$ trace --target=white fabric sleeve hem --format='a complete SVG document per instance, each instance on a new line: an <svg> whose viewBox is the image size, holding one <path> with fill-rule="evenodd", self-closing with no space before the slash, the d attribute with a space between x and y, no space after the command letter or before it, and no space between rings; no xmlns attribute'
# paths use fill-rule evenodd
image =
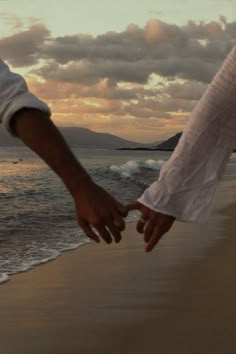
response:
<svg viewBox="0 0 236 354"><path fill-rule="evenodd" d="M210 202L214 195L215 189L215 185L212 185L211 197L210 194L207 205L202 204L200 207L197 207L196 202L196 198L193 198L192 201L195 199L195 206L194 203L191 205L189 204L190 198L188 196L192 194L186 191L181 193L180 192L178 197L175 195L168 195L167 189L162 187L162 182L156 181L146 190L140 198L138 198L138 202L152 210L163 214L168 215L175 217L177 221L203 224L207 222L211 209L211 204ZM154 203L153 201L153 193L159 194ZM202 199L197 194L197 200L202 202ZM192 205L194 205L193 209Z"/></svg>
<svg viewBox="0 0 236 354"><path fill-rule="evenodd" d="M51 114L51 112L48 106L42 101L37 98L32 94L29 92L25 92L15 97L14 98L6 107L2 115L2 123L4 128L13 136L17 136L11 128L11 126L10 122L13 115L18 111L23 108L33 108L38 109L48 114L49 118Z"/></svg>
<svg viewBox="0 0 236 354"><path fill-rule="evenodd" d="M12 116L19 110L23 108L33 108L41 110L45 112L50 116L51 112L49 108L45 103L29 92L27 85L23 77L20 75L10 71L8 66L0 58L0 123L3 123L3 126L11 135L16 136L14 132L12 131L10 123Z"/></svg>
<svg viewBox="0 0 236 354"><path fill-rule="evenodd" d="M168 208L167 209L159 207L153 207L152 205L148 204L144 198L141 197L136 200L139 202L143 205L156 212L171 216L175 218L176 218L177 221L188 223L193 223L197 221L190 218L185 218L181 215L177 215L179 214L175 211ZM200 224L205 224L207 221L207 219L198 219L197 223L198 222Z"/></svg>
<svg viewBox="0 0 236 354"><path fill-rule="evenodd" d="M185 221L187 220L182 220L180 216L174 213L176 212L169 210L168 210L164 208L158 207L154 207L148 203L147 203L146 199L142 196L136 200L138 201L138 202L152 210L156 212L161 213L167 215L173 216L174 217L180 221L186 222Z"/></svg>
<svg viewBox="0 0 236 354"><path fill-rule="evenodd" d="M188 122L176 148L170 158L162 168L159 179L146 189L143 194L137 201L153 210L176 217L179 221L205 223L208 219L210 212L217 185L224 171L227 162L236 144L236 47L234 47L200 101L195 108Z"/></svg>

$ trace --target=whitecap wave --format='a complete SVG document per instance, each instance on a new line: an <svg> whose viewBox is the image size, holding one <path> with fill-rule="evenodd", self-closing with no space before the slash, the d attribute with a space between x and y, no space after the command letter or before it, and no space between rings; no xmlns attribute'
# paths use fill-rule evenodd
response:
<svg viewBox="0 0 236 354"><path fill-rule="evenodd" d="M126 164L116 165L111 165L110 168L111 171L119 174L120 176L125 177L131 177L142 172L143 169L147 169L155 171L160 171L161 167L164 165L165 161L161 160L153 160L149 159L145 161L139 161L131 160L125 163Z"/></svg>

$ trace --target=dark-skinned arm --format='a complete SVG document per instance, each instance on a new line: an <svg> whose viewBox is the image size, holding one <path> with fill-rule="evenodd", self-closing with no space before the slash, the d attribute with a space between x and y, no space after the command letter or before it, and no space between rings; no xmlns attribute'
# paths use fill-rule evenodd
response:
<svg viewBox="0 0 236 354"><path fill-rule="evenodd" d="M72 196L75 204L78 222L88 237L98 242L102 238L108 243L112 242L113 237L116 242L121 241L121 232L125 227L123 217L127 215L126 208L112 197L112 196L95 183L74 155L63 137L46 112L37 109L23 108L15 113L11 119L11 128L16 135L32 150L38 154L61 179Z"/></svg>

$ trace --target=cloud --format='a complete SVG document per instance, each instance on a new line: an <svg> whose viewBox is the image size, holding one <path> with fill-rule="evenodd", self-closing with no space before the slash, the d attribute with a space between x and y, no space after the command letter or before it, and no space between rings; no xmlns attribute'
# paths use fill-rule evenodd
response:
<svg viewBox="0 0 236 354"><path fill-rule="evenodd" d="M174 25L170 25L159 20L154 19L150 19L147 23L144 29L144 37L147 42L148 43L152 45L156 44L160 44L163 42L168 42L166 43L173 41L177 38L176 34L180 31L179 30L178 26Z"/></svg>
<svg viewBox="0 0 236 354"><path fill-rule="evenodd" d="M12 65L18 67L26 67L32 65L37 64L40 58L40 54L42 50L43 45L50 33L48 29L44 26L39 24L40 25L33 25L28 29L17 33L5 38L0 39L0 50L2 59L6 60Z"/></svg>
<svg viewBox="0 0 236 354"><path fill-rule="evenodd" d="M138 99L141 95L150 96L155 96L157 91L149 89L144 89L143 87L128 89L124 88L120 88L111 84L107 79L101 80L95 85L90 85L78 84L78 82L64 82L53 80L48 79L46 82L42 82L33 76L28 76L28 84L32 92L33 92L45 100L51 99L88 98L101 98L111 100L131 100Z"/></svg>
<svg viewBox="0 0 236 354"><path fill-rule="evenodd" d="M43 77L57 78L66 82L76 81L86 83L95 83L104 78L117 82L121 81L143 83L147 82L149 77L153 73L168 78L178 77L188 80L195 80L209 83L232 46L236 35L236 22L228 23L225 18L221 17L218 22L214 21L208 23L202 22L198 23L191 21L182 26L172 25L156 19L149 20L143 29L132 23L122 32L109 32L96 36L85 34L79 34L54 38L50 37L50 32L44 25L36 24L21 32L0 40L0 49L3 54L4 59L14 66L27 66L35 64L42 58L46 62L45 66L38 69L37 74Z"/></svg>
<svg viewBox="0 0 236 354"><path fill-rule="evenodd" d="M23 21L21 18L15 15L7 13L8 12L3 12L1 11L0 13L1 21L10 26L14 28L12 29L19 29L23 27L24 26ZM5 0L0 0L0 1L4 1Z"/></svg>
<svg viewBox="0 0 236 354"><path fill-rule="evenodd" d="M143 28L135 24L129 24L123 32L109 32L96 36L85 34L68 35L54 38L43 24L35 23L26 29L21 29L15 34L0 40L0 48L3 58L14 66L29 67L37 63L37 67L30 67L29 85L36 94L51 103L58 117L64 115L69 111L74 117L78 115L85 122L87 116L93 122L92 116L115 121L123 125L125 119L141 121L146 120L164 122L166 127L170 126L171 121L181 125L192 110L226 57L235 42L236 30L236 22L229 23L225 17L221 16L218 21L213 21L208 23L189 21L182 26L168 23L155 19L150 19Z"/></svg>
<svg viewBox="0 0 236 354"><path fill-rule="evenodd" d="M207 87L208 86L200 82L192 81L186 81L188 82L180 83L176 83L170 84L164 91L163 89L163 94L168 94L170 98L176 99L193 100L198 101L201 97L205 91Z"/></svg>
<svg viewBox="0 0 236 354"><path fill-rule="evenodd" d="M116 82L121 81L143 83L147 82L150 75L154 73L167 78L182 78L188 80L196 80L205 83L209 83L231 48L236 34L236 23L228 23L221 18L219 22L206 23L202 22L198 24L192 21L183 26L171 25L156 19L151 19L143 29L134 24L130 24L125 31L119 33L109 32L96 37L89 35L79 35L52 38L45 43L40 53L41 57L50 63L38 70L37 74L47 77L57 77L64 81L75 81L87 83L94 83L105 77Z"/></svg>
<svg viewBox="0 0 236 354"><path fill-rule="evenodd" d="M32 72L45 78L56 79L65 82L76 82L86 84L96 84L100 79L104 79L106 78L116 83L120 81L134 83L146 83L151 73L155 72L158 64L155 60L140 60L132 63L119 60L100 59L96 59L96 63L85 59L74 62L72 62L67 65L60 65L56 62L52 62L40 69L32 71Z"/></svg>

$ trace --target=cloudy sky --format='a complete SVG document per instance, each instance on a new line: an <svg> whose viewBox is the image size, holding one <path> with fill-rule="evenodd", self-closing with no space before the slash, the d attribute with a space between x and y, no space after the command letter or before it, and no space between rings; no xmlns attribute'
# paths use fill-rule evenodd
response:
<svg viewBox="0 0 236 354"><path fill-rule="evenodd" d="M164 139L183 129L191 112L234 44L236 36L236 0L99 0L12 0L0 0L0 57L8 63L12 70L23 74L31 91L47 102L52 109L54 122L59 125L87 127L95 131L111 133L133 141L150 142Z"/></svg>

